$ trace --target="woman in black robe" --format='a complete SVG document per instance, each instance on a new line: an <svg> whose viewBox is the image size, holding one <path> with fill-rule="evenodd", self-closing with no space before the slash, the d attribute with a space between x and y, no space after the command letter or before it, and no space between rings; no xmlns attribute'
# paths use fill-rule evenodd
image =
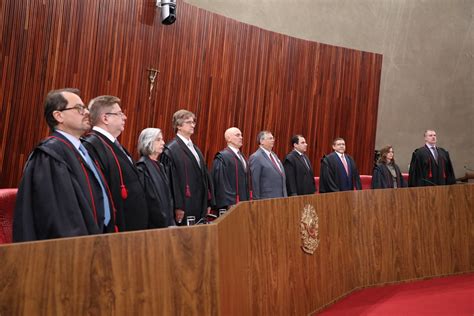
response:
<svg viewBox="0 0 474 316"><path fill-rule="evenodd" d="M392 145L384 146L380 151L380 157L378 161L374 167L372 179L372 189L394 188L398 188L407 187L400 170L394 159L394 151Z"/></svg>
<svg viewBox="0 0 474 316"><path fill-rule="evenodd" d="M163 166L158 159L163 150L165 144L161 130L157 128L146 128L141 133L138 140L138 150L141 156L139 160L136 164L138 169L143 172L146 197L150 212L149 228L159 228L171 226L175 226L173 211L173 203L169 181Z"/></svg>

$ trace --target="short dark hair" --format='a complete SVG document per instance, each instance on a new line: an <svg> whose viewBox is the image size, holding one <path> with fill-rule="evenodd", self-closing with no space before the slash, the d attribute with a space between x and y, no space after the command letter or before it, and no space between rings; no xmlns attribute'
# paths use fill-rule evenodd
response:
<svg viewBox="0 0 474 316"><path fill-rule="evenodd" d="M257 136L257 145L261 145L261 142L264 138L266 134L271 134L271 132L267 130L263 130L259 132Z"/></svg>
<svg viewBox="0 0 474 316"><path fill-rule="evenodd" d="M332 144L335 145L337 141L341 140L345 142L345 140L341 137L337 137L334 139L333 140Z"/></svg>
<svg viewBox="0 0 474 316"><path fill-rule="evenodd" d="M299 144L299 140L300 136L302 138L304 137L300 134L295 134L297 135L293 135L291 139L291 146L294 146L294 144Z"/></svg>
<svg viewBox="0 0 474 316"><path fill-rule="evenodd" d="M51 130L55 130L54 129L58 124L52 113L55 111L65 109L69 103L63 95L64 92L67 92L75 94L80 97L80 90L75 88L64 88L62 89L52 90L48 93L44 102L44 116L47 123Z"/></svg>

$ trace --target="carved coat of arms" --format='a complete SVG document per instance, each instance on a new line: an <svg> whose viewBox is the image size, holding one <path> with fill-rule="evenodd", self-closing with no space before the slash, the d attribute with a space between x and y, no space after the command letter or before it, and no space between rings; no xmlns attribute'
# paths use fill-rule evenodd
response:
<svg viewBox="0 0 474 316"><path fill-rule="evenodd" d="M303 251L309 254L313 254L319 245L319 220L314 207L308 203L304 208L302 212L300 224L300 228L302 243L302 247Z"/></svg>

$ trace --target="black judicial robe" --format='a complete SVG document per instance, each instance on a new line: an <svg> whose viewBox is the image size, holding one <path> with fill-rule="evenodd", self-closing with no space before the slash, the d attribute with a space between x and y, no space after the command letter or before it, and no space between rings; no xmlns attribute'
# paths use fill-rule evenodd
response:
<svg viewBox="0 0 474 316"><path fill-rule="evenodd" d="M312 194L316 193L316 186L314 178L314 173L311 164L307 158L301 155L296 151L294 150L285 157L283 164L285 170L286 178L286 183L288 196ZM303 158L305 158L308 164L307 166Z"/></svg>
<svg viewBox="0 0 474 316"><path fill-rule="evenodd" d="M412 187L424 186L441 185L450 185L456 183L454 172L450 157L448 151L437 146L438 157L438 161L435 160L431 153L430 149L425 145L425 146L419 148L414 151L411 159L409 173L409 186Z"/></svg>
<svg viewBox="0 0 474 316"><path fill-rule="evenodd" d="M21 182L18 190L13 222L13 238L14 242L28 241L96 234L103 233L104 208L101 188L94 175L73 145L60 133L54 132L52 136L62 139L62 141L55 138L47 138L40 143L31 154L26 164Z"/></svg>
<svg viewBox="0 0 474 316"><path fill-rule="evenodd" d="M382 163L378 163L374 166L371 185L371 189L376 189L393 188L393 178L391 173L386 164ZM404 179L399 168L397 164L393 164L397 178L397 188L407 187L407 184Z"/></svg>
<svg viewBox="0 0 474 316"><path fill-rule="evenodd" d="M127 231L147 229L149 225L148 221L149 214L143 184L143 176L141 173L116 144L110 141L105 135L93 130L83 139L83 144L89 152L92 158L98 162L110 188L116 210L117 224L119 231ZM123 200L121 185L119 168L112 152L112 150L117 159L121 169L124 183L127 190L127 197Z"/></svg>
<svg viewBox="0 0 474 316"><path fill-rule="evenodd" d="M165 172L163 165L159 162L154 161L147 157L142 156L137 163L137 168L144 173L144 187L146 195L148 208L149 208L149 224L150 228L159 228L171 226L175 226L173 202L170 188L170 184Z"/></svg>
<svg viewBox="0 0 474 316"><path fill-rule="evenodd" d="M174 208L184 210L185 214L181 225L186 225L186 216L195 216L196 222L207 214L207 208L212 206L213 202L213 198L212 194L213 190L209 174L204 157L198 147L193 144L201 163L200 168L193 154L180 138L177 135L173 140L166 144L163 152L160 157L160 160L163 164L171 184L171 190L173 198Z"/></svg>
<svg viewBox="0 0 474 316"><path fill-rule="evenodd" d="M237 186L238 188L239 201L245 201L249 200L249 176L240 159L229 147L216 154L211 171L212 178L215 190L215 205L216 209L227 208L237 203ZM247 171L249 165L247 161Z"/></svg>
<svg viewBox="0 0 474 316"><path fill-rule="evenodd" d="M355 162L351 156L344 154L345 155L349 170L349 175L346 174L345 169L338 155L335 152L323 157L321 161L320 176L320 187L319 192L322 193L355 190L362 190L360 176Z"/></svg>

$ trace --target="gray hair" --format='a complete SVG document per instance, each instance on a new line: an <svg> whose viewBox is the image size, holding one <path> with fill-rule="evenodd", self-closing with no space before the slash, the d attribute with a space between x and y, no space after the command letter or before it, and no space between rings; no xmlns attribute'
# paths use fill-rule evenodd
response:
<svg viewBox="0 0 474 316"><path fill-rule="evenodd" d="M148 156L154 153L154 142L157 138L162 133L161 129L157 128L146 128L141 131L141 132L138 139L138 144L137 149L141 156Z"/></svg>
<svg viewBox="0 0 474 316"><path fill-rule="evenodd" d="M257 145L261 145L262 141L266 138L264 137L268 134L271 134L271 132L267 130L263 130L259 132L257 136Z"/></svg>

